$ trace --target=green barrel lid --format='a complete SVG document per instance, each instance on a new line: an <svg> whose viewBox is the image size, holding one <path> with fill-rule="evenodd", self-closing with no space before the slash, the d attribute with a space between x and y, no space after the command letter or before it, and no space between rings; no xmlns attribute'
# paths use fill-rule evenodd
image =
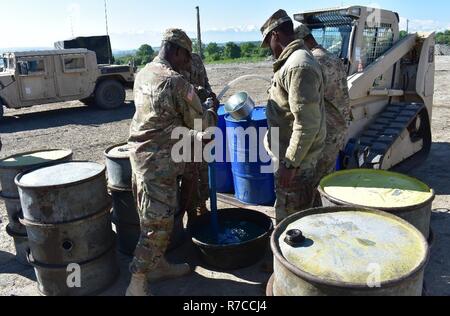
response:
<svg viewBox="0 0 450 316"><path fill-rule="evenodd" d="M401 208L405 208L422 204L434 198L434 192L427 185L416 179L402 174L387 171L363 169L356 169L337 172L326 177L321 181L320 188L323 193L327 196L347 204L380 209Z"/></svg>
<svg viewBox="0 0 450 316"><path fill-rule="evenodd" d="M105 167L101 164L90 162L69 162L42 168L26 173L18 179L18 185L24 187L43 187L67 185L90 179L99 176L105 171Z"/></svg>
<svg viewBox="0 0 450 316"><path fill-rule="evenodd" d="M335 284L350 284L356 286L366 287L374 281L381 284L393 282L406 277L420 270L425 264L428 257L428 245L420 232L407 222L390 214L373 210L341 210L337 208L324 208L303 217L288 225L277 241L282 255L291 265L312 278ZM288 233L298 229L306 239L297 245L290 245L286 239Z"/></svg>
<svg viewBox="0 0 450 316"><path fill-rule="evenodd" d="M38 151L19 154L12 156L6 158L0 161L0 168L24 168L37 165L51 163L51 162L60 160L72 155L72 150L44 150L42 151Z"/></svg>

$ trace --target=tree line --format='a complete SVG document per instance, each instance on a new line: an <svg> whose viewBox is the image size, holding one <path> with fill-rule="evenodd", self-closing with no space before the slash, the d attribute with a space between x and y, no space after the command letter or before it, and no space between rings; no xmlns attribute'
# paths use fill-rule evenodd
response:
<svg viewBox="0 0 450 316"><path fill-rule="evenodd" d="M450 45L450 30L446 30L445 32L438 32L436 35L436 42L437 44L441 44Z"/></svg>
<svg viewBox="0 0 450 316"><path fill-rule="evenodd" d="M249 42L239 43L229 42L224 45L220 45L216 43L210 43L207 45L203 45L203 56L206 62L212 62L232 60L244 58L251 59L258 59L267 57L271 55L270 50L266 48L261 48L259 42ZM142 66L152 61L156 56L158 52L153 49L150 45L144 44L133 54L129 54L124 56L116 57L116 64L123 65L133 63L137 66ZM199 53L199 46L197 40L193 40L193 50L195 53Z"/></svg>

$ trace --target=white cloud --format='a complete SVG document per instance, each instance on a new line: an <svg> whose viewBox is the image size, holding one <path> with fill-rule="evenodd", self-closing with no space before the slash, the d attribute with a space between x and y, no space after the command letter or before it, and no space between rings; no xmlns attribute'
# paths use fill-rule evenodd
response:
<svg viewBox="0 0 450 316"><path fill-rule="evenodd" d="M412 32L421 32L436 31L440 31L448 29L450 29L450 25L446 25L448 24L443 22L433 20L431 19L423 19L425 20L417 19L409 19L409 31ZM408 19L404 17L400 17L400 29L402 30L406 30L407 28L407 21Z"/></svg>

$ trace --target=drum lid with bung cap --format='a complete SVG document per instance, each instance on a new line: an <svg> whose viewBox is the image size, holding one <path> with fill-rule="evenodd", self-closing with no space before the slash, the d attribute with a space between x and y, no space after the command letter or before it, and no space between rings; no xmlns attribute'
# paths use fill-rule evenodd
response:
<svg viewBox="0 0 450 316"><path fill-rule="evenodd" d="M375 269L379 275L378 281L381 287L392 286L399 282L412 277L424 269L429 253L427 242L421 233L407 222L391 214L373 210L350 208L324 208L306 211L293 216L280 225L274 235L272 246L277 243L273 250L277 259L290 271L304 280L343 289L368 289L371 275ZM420 283L418 290L420 293L422 285Z"/></svg>

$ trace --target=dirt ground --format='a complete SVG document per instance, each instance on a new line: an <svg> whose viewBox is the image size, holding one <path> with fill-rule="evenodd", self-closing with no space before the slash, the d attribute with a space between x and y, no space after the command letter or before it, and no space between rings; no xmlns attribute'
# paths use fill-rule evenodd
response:
<svg viewBox="0 0 450 316"><path fill-rule="evenodd" d="M5 119L0 122L0 131L3 147L0 157L27 151L51 148L68 148L74 150L74 159L104 162L103 152L107 147L127 141L130 121L134 113L131 91L127 97L127 105L116 111L106 112L85 106L78 102L40 106L16 111L6 110ZM429 295L450 295L450 212L446 210L450 205L450 114L450 56L437 56L435 109L433 115L433 132L434 142L430 156L424 164L409 172L434 188L437 196L433 206L437 210L433 213L432 226L435 236L435 241L426 273L426 287ZM215 271L203 265L189 241L185 245L170 255L171 260L177 262L188 261L195 269L195 273L185 278L153 285L152 289L156 295L199 295L238 296L242 295L259 296L265 294L265 286L269 276L265 266L270 262L270 255L262 262L250 268L231 272ZM23 295L37 295L36 280L33 269L17 264L14 258L14 244L5 231L7 223L5 206L0 202L0 296ZM207 66L212 87L219 93L225 84L241 75L255 74L269 79L271 75L271 63L252 64L212 65ZM259 103L264 103L266 97L267 83L250 80L239 85L228 93L246 90ZM121 275L117 282L103 295L123 295L129 280L129 274L127 268L130 259L118 254L121 267ZM225 208L229 206L221 203L220 207Z"/></svg>

